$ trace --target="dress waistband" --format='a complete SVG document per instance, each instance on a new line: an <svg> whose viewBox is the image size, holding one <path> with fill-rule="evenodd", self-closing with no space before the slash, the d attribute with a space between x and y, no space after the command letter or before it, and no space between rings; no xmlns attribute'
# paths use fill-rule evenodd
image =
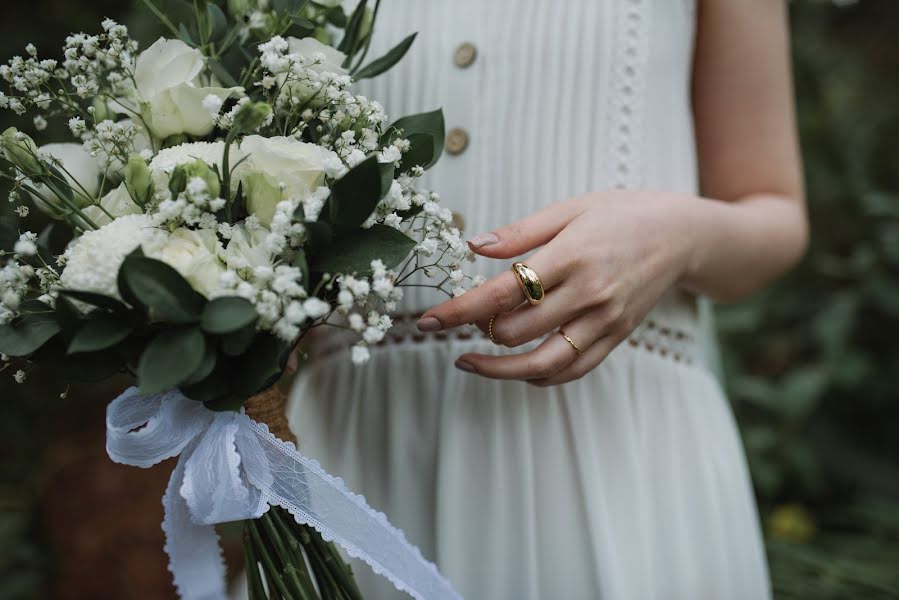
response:
<svg viewBox="0 0 899 600"><path fill-rule="evenodd" d="M679 362L690 364L701 362L702 353L697 338L695 328L689 327L676 327L657 320L651 315L628 336L626 343L633 347ZM415 325L417 317L408 315L394 317L394 325L386 334L382 341L370 347L376 348L410 344L444 343L454 341L489 341L489 337L474 325L469 324L448 331L428 332L420 332ZM357 333L345 329L325 326L312 331L303 344L303 349L313 358L326 357L346 350L360 341Z"/></svg>

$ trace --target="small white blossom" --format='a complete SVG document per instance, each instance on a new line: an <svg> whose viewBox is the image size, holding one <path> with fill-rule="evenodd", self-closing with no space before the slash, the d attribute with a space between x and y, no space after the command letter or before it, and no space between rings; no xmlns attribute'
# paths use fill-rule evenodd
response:
<svg viewBox="0 0 899 600"><path fill-rule="evenodd" d="M223 105L223 99L219 95L213 94L208 94L202 101L202 107L214 117L218 115Z"/></svg>
<svg viewBox="0 0 899 600"><path fill-rule="evenodd" d="M330 304L318 298L313 297L306 300L303 304L303 308L311 319L316 319L326 316L331 310Z"/></svg>
<svg viewBox="0 0 899 600"><path fill-rule="evenodd" d="M365 346L361 345L356 345L352 347L351 355L351 359L354 364L359 365L363 365L370 361L371 355L369 349Z"/></svg>
<svg viewBox="0 0 899 600"><path fill-rule="evenodd" d="M14 246L14 253L26 256L32 256L37 254L37 247L36 243L37 237L33 232L27 232L22 234L21 234Z"/></svg>

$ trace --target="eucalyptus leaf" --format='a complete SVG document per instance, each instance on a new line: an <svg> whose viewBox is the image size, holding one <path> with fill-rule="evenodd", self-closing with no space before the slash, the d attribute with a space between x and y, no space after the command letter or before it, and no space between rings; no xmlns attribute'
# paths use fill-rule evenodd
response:
<svg viewBox="0 0 899 600"><path fill-rule="evenodd" d="M71 336L80 327L83 322L83 315L73 301L64 295L60 295L56 300L54 309L56 320L60 327L64 336Z"/></svg>
<svg viewBox="0 0 899 600"><path fill-rule="evenodd" d="M357 71L354 75L354 79L358 80L375 77L382 74L387 71L400 61L408 51L417 36L416 32L407 37L389 51L383 56L376 59Z"/></svg>
<svg viewBox="0 0 899 600"><path fill-rule="evenodd" d="M261 332L255 339L245 354L241 356L237 366L233 372L232 381L233 392L239 395L251 396L266 389L275 383L282 374L286 363L287 350L284 344L271 334Z"/></svg>
<svg viewBox="0 0 899 600"><path fill-rule="evenodd" d="M215 347L207 343L203 359L199 366L183 383L185 386L197 383L207 378L213 371L217 363L217 353Z"/></svg>
<svg viewBox="0 0 899 600"><path fill-rule="evenodd" d="M203 310L201 321L202 329L208 333L219 335L231 333L254 324L258 319L258 314L253 304L244 298L233 296L224 296L209 301Z"/></svg>
<svg viewBox="0 0 899 600"><path fill-rule="evenodd" d="M367 0L359 0L352 14L346 27L345 34L337 49L347 55L347 60L344 64L345 68L347 66L359 44L362 25L364 20L365 10L367 4Z"/></svg>
<svg viewBox="0 0 899 600"><path fill-rule="evenodd" d="M115 298L97 293L77 290L63 289L58 291L60 296L70 298L90 305L95 307L112 311L123 312L128 310L127 306Z"/></svg>
<svg viewBox="0 0 899 600"><path fill-rule="evenodd" d="M0 353L15 357L27 356L40 348L60 331L60 327L55 318L52 314L28 314L20 317L11 323L0 325Z"/></svg>
<svg viewBox="0 0 899 600"><path fill-rule="evenodd" d="M377 157L373 155L350 170L339 180L332 187L331 195L322 211L329 218L330 222L341 225L358 226L365 222L375 209L381 198L382 179Z"/></svg>
<svg viewBox="0 0 899 600"><path fill-rule="evenodd" d="M301 281L307 288L310 276L310 271L306 253L301 247L297 252L292 262L293 266L301 270Z"/></svg>
<svg viewBox="0 0 899 600"><path fill-rule="evenodd" d="M334 236L333 228L327 223L320 220L315 222L309 222L305 223L307 237L306 248L307 258L321 252L327 252L327 249L333 240Z"/></svg>
<svg viewBox="0 0 899 600"><path fill-rule="evenodd" d="M194 37L188 29L184 23L179 23L178 28L181 40L192 47L196 47L198 45Z"/></svg>
<svg viewBox="0 0 899 600"><path fill-rule="evenodd" d="M163 392L175 388L190 378L203 363L205 355L205 339L199 327L166 329L150 341L140 358L137 370L138 384L142 393L146 394Z"/></svg>
<svg viewBox="0 0 899 600"><path fill-rule="evenodd" d="M415 245L415 241L395 228L380 224L376 224L370 228L353 230L337 236L327 251L310 260L310 270L320 273L340 273L366 275L371 273L371 261L378 259L382 260L387 268L394 267L407 257Z"/></svg>
<svg viewBox="0 0 899 600"><path fill-rule="evenodd" d="M230 87L236 87L239 83L222 63L217 60L207 59L206 64L212 74L224 85Z"/></svg>
<svg viewBox="0 0 899 600"><path fill-rule="evenodd" d="M256 326L247 326L242 329L223 335L219 342L219 346L222 352L226 355L234 357L238 357L245 353L253 342L257 334Z"/></svg>
<svg viewBox="0 0 899 600"><path fill-rule="evenodd" d="M176 270L163 262L148 257L129 255L122 264L120 271L120 289L124 288L140 305L152 311L162 319L176 323L189 323L199 320L204 300ZM126 295L123 289L122 296Z"/></svg>
<svg viewBox="0 0 899 600"><path fill-rule="evenodd" d="M383 198L388 194L395 178L395 166L391 163L379 163L379 168L381 176L381 186L380 197Z"/></svg>
<svg viewBox="0 0 899 600"><path fill-rule="evenodd" d="M208 39L212 41L216 41L220 40L227 34L228 28L227 18L223 11L215 3L208 2L206 6L206 17L209 35Z"/></svg>
<svg viewBox="0 0 899 600"><path fill-rule="evenodd" d="M72 354L104 350L112 347L124 340L134 329L124 318L107 313L101 313L86 321L73 337L67 349L68 354Z"/></svg>
<svg viewBox="0 0 899 600"><path fill-rule="evenodd" d="M417 164L426 169L434 165L442 154L445 135L445 126L443 114L441 108L434 111L406 116L393 123L382 135L381 144L386 145L401 137L409 140L411 144L411 149L404 154L400 170L402 172Z"/></svg>

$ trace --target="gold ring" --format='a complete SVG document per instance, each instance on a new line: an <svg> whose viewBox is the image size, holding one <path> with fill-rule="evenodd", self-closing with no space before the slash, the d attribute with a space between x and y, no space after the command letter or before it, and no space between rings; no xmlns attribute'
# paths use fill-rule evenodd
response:
<svg viewBox="0 0 899 600"><path fill-rule="evenodd" d="M493 330L493 325L497 315L493 315L489 320L488 325L488 335L491 341L496 345L499 343L495 340Z"/></svg>
<svg viewBox="0 0 899 600"><path fill-rule="evenodd" d="M568 343L577 353L579 355L583 355L583 352L571 338L560 328L558 332Z"/></svg>
<svg viewBox="0 0 899 600"><path fill-rule="evenodd" d="M544 299L545 295L543 286L536 272L523 263L517 262L512 265L511 269L516 276L520 287L525 296L526 300L532 305L537 305Z"/></svg>

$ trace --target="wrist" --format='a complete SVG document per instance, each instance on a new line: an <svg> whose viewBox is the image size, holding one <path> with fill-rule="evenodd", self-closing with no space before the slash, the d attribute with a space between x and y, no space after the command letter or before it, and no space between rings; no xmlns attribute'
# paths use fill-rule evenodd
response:
<svg viewBox="0 0 899 600"><path fill-rule="evenodd" d="M668 226L672 234L670 267L674 276L675 285L688 285L700 267L700 261L707 245L707 235L710 227L705 221L705 213L702 209L703 199L694 196L681 194L666 194L661 200L665 208Z"/></svg>

